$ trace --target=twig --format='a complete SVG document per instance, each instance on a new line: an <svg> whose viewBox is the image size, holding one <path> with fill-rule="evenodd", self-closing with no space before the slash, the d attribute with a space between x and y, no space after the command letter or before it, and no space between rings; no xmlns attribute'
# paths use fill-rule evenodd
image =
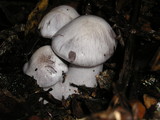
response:
<svg viewBox="0 0 160 120"><path fill-rule="evenodd" d="M127 40L126 39L126 44L125 48L124 57L123 65L119 75L119 80L118 78L117 84L118 90L123 91L121 92L126 92L126 90L130 81L133 76L133 70L134 72L133 66L134 54L135 48L134 50L135 46L134 32L131 32L134 30L134 26L136 23L138 19L138 15L140 8L141 4L141 0L135 0L133 8L132 17L130 23L132 27L130 34Z"/></svg>

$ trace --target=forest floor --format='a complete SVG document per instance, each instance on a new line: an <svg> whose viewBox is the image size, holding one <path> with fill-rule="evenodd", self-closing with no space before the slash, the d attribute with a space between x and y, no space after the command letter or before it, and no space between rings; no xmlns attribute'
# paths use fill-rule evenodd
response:
<svg viewBox="0 0 160 120"><path fill-rule="evenodd" d="M24 0L23 1L17 0L12 0L8 1L4 0L0 0L0 120L73 120L82 118L88 120L111 120L115 119L119 120L142 119L160 119L160 6L160 0L78 0L74 1L68 0L42 0L38 1ZM50 10L56 6L65 4L73 7L78 11L80 15L89 14L96 15L102 17L111 25L117 36L116 38L118 43L115 53L104 65L103 71L97 77L98 86L95 88L88 88L84 86L77 86L82 95L71 95L67 100L59 101L55 99L50 93L50 90L46 91L39 87L34 79L28 76L23 73L23 66L37 49L42 46L51 44L51 40L41 37L37 29L38 24L44 15ZM49 101L45 105L45 101Z"/></svg>

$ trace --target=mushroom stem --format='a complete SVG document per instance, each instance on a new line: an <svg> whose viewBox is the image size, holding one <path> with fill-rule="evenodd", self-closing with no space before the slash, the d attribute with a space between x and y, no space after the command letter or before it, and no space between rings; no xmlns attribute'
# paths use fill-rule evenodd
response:
<svg viewBox="0 0 160 120"><path fill-rule="evenodd" d="M103 65L103 64L93 67L87 68L89 67L82 67L71 64L69 67L69 72L68 70L67 75L64 82L60 81L53 86L52 87L53 91L52 89L51 93L56 99L61 100L64 98L65 99L67 99L69 95L75 94L79 94L77 87L75 87L71 86L72 83L76 85L85 85L87 87L95 87L97 86L96 75L97 75L102 71Z"/></svg>
<svg viewBox="0 0 160 120"><path fill-rule="evenodd" d="M99 74L102 70L103 66L103 64L93 67L82 67L71 64L69 67L69 72L68 70L67 75L65 81L69 81L69 82L74 84L77 85L85 85L87 87L96 87L97 85L96 77L95 76Z"/></svg>

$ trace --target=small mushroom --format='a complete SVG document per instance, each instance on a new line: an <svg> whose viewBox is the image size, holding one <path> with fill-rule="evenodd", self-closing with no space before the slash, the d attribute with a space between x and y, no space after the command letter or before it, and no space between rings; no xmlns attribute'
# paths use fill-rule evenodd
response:
<svg viewBox="0 0 160 120"><path fill-rule="evenodd" d="M60 5L62 6L59 6L53 9L48 13L44 16L40 23L38 27L39 30L40 28L40 32L43 37L48 38L52 38L57 31L72 20L79 16L79 15L75 9L69 6L65 5Z"/></svg>
<svg viewBox="0 0 160 120"><path fill-rule="evenodd" d="M95 76L101 72L103 67L103 63L111 57L114 52L116 47L116 43L115 38L116 36L114 32L108 23L103 19L99 17L91 15L87 15L76 18L62 28L56 33L55 37L52 38L52 45L51 45L53 50L58 56L67 61L70 63L69 68L69 69L66 75L65 82L63 83L58 82L54 87L53 85L53 90L52 94L59 99L60 99L64 96L65 100L69 95L76 93L74 94L78 94L77 88L70 85L72 83L78 85L84 85L88 87L96 87L97 83L96 78ZM58 97L57 95L58 92Z"/></svg>
<svg viewBox="0 0 160 120"><path fill-rule="evenodd" d="M63 81L63 74L67 72L68 70L68 68L66 64L65 64L56 56L51 48L51 46L47 45L42 47L41 47L37 50L35 52L31 57L29 61L26 63L25 64L23 68L23 72L28 75L32 77L36 80L37 80L37 84L41 87L46 88L48 88L52 86L58 82L59 81Z"/></svg>

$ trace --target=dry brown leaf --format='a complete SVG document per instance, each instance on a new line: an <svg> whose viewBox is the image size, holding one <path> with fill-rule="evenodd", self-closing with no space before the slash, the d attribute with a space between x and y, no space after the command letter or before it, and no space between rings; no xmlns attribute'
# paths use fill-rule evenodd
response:
<svg viewBox="0 0 160 120"><path fill-rule="evenodd" d="M134 119L142 119L144 116L146 112L146 109L144 105L138 100L130 100L129 102L132 108L133 113L134 117Z"/></svg>
<svg viewBox="0 0 160 120"><path fill-rule="evenodd" d="M35 29L39 23L42 17L42 12L44 12L48 6L48 0L40 0L37 4L36 6L31 12L28 17L28 19L26 25L26 29L25 34L27 34L29 32L34 32L35 30Z"/></svg>
<svg viewBox="0 0 160 120"><path fill-rule="evenodd" d="M144 94L143 97L144 103L147 109L149 109L151 106L156 104L157 103L157 99L155 99L155 98L150 96L146 94Z"/></svg>
<svg viewBox="0 0 160 120"><path fill-rule="evenodd" d="M98 113L95 114L90 118L86 120L131 120L132 119L132 115L131 114L128 110L123 108L124 107L119 106L114 109L110 107L105 111Z"/></svg>
<svg viewBox="0 0 160 120"><path fill-rule="evenodd" d="M93 114L88 120L131 120L132 118L133 117L129 108L127 108L127 104L128 105L126 100L122 94L118 94L113 97L109 106L107 109L108 110L102 111L103 112Z"/></svg>

